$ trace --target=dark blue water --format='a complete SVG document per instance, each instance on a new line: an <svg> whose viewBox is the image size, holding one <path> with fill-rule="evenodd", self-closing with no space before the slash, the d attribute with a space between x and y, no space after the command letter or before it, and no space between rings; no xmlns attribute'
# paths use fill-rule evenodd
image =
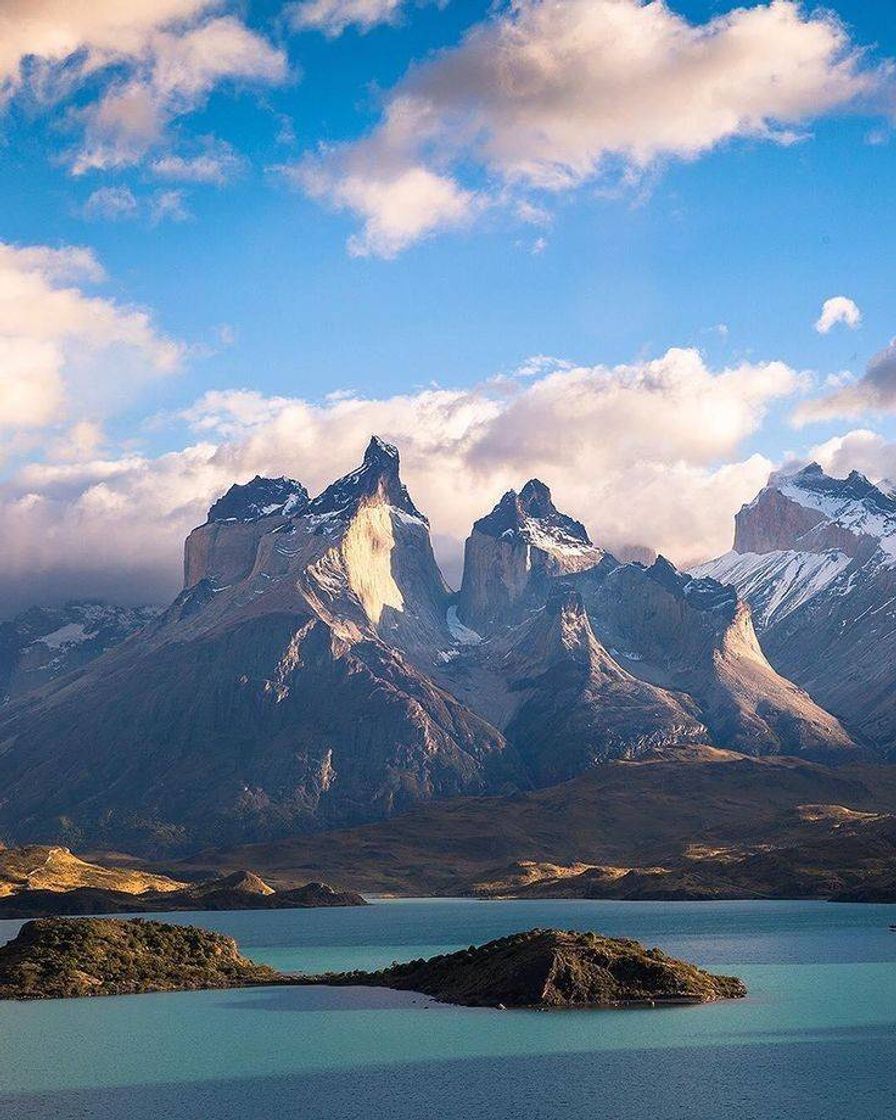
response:
<svg viewBox="0 0 896 1120"><path fill-rule="evenodd" d="M445 1007L411 994L359 989L274 988L0 1005L0 1117L105 1120L281 1120L421 1120L554 1120L585 1117L597 1120L883 1120L896 1101L896 934L888 932L896 907L795 903L723 903L499 902L428 900L385 902L363 909L165 916L231 932L249 955L281 967L313 970L377 965L452 949L539 924L630 935L711 968L741 975L751 987L749 1000L697 1007L574 1013L503 1012ZM0 923L0 941L14 934L20 923Z"/></svg>

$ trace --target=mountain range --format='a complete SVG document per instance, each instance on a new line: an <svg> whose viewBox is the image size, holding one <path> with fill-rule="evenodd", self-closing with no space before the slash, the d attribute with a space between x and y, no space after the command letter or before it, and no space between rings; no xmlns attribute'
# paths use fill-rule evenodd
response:
<svg viewBox="0 0 896 1120"><path fill-rule="evenodd" d="M32 607L13 618L0 623L0 705L34 690L67 673L82 667L151 621L160 611L155 607L124 607L93 601L67 603L58 607Z"/></svg>
<svg viewBox="0 0 896 1120"><path fill-rule="evenodd" d="M755 756L787 754L827 760L851 757L861 737L841 721L760 646L747 594L728 571L684 573L660 556L650 564L621 561L591 542L582 524L556 509L547 486L535 479L508 493L471 528L459 593L449 590L434 558L429 525L400 478L398 450L374 436L359 467L312 498L297 480L257 478L229 490L185 541L185 588L170 606L102 657L8 704L0 713L0 832L5 841L60 843L162 855L338 828L392 816L417 804L462 795L512 795L564 782L613 759L638 759L658 750L708 744ZM819 532L818 547L835 540Z"/></svg>

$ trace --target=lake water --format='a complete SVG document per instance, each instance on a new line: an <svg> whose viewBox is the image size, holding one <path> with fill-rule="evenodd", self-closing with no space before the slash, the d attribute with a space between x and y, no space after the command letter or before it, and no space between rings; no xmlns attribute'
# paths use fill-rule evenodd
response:
<svg viewBox="0 0 896 1120"><path fill-rule="evenodd" d="M896 932L896 907L798 902L658 903L401 900L355 909L162 915L164 920L203 925L235 935L246 954L284 969L318 970L376 966L450 950L535 926L587 929L634 937L704 966L743 977L751 990L748 1000L706 1006L595 1012L505 1012L442 1006L412 994L360 989L276 988L23 1003L0 1002L0 1115L6 1120L429 1120L655 1120L881 1120L896 1107ZM0 922L0 942L14 935L21 922Z"/></svg>

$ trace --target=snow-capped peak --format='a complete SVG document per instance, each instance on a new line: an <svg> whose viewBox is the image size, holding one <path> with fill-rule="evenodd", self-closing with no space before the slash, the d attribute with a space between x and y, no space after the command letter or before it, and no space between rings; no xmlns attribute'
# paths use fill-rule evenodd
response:
<svg viewBox="0 0 896 1120"><path fill-rule="evenodd" d="M400 478L399 470L400 462L398 449L373 435L368 445L361 466L330 485L308 505L307 513L310 517L321 519L340 519L350 515L362 500L379 495L399 514L428 525L428 521L415 505Z"/></svg>
<svg viewBox="0 0 896 1120"><path fill-rule="evenodd" d="M854 470L844 479L834 478L826 474L818 464L813 463L797 473L775 480L773 487L786 498L820 514L829 522L839 526L858 537L867 537L877 541L883 551L896 563L896 499L868 480L863 474Z"/></svg>
<svg viewBox="0 0 896 1120"><path fill-rule="evenodd" d="M301 512L307 506L309 498L307 491L301 483L287 477L267 478L257 475L246 484L235 484L210 507L207 522L239 522L248 523L272 516L288 517Z"/></svg>
<svg viewBox="0 0 896 1120"><path fill-rule="evenodd" d="M593 554L596 562L602 553L591 541L582 523L557 510L552 500L549 488L537 479L530 479L519 492L508 490L489 514L475 522L474 530L484 535L506 540L521 540L547 553L560 554Z"/></svg>

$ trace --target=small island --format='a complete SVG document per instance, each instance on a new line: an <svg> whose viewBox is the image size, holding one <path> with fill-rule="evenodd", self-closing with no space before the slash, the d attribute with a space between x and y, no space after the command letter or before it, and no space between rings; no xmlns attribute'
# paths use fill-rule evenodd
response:
<svg viewBox="0 0 896 1120"><path fill-rule="evenodd" d="M0 947L0 999L44 999L242 987L286 983L287 978L269 966L257 964L241 955L234 938L191 926L181 926L142 919L76 918L42 918L27 922L12 941Z"/></svg>
<svg viewBox="0 0 896 1120"><path fill-rule="evenodd" d="M380 986L423 993L443 1002L467 1006L516 1008L601 1008L706 1002L745 997L747 988L739 978L715 975L689 963L674 959L657 948L647 949L637 941L587 932L534 929L450 954L398 964L377 972L352 972L300 978L299 983L341 985Z"/></svg>
<svg viewBox="0 0 896 1120"><path fill-rule="evenodd" d="M538 929L516 934L458 952L391 966L378 972L329 973L319 976L283 973L242 957L233 938L191 926L180 926L139 918L42 918L26 922L15 939L0 948L0 999L40 999L271 985L376 986L418 992L446 1003L477 1007L558 1009L619 1007L704 1002L745 996L746 988L738 978L718 976L629 939L611 938L595 933Z"/></svg>

